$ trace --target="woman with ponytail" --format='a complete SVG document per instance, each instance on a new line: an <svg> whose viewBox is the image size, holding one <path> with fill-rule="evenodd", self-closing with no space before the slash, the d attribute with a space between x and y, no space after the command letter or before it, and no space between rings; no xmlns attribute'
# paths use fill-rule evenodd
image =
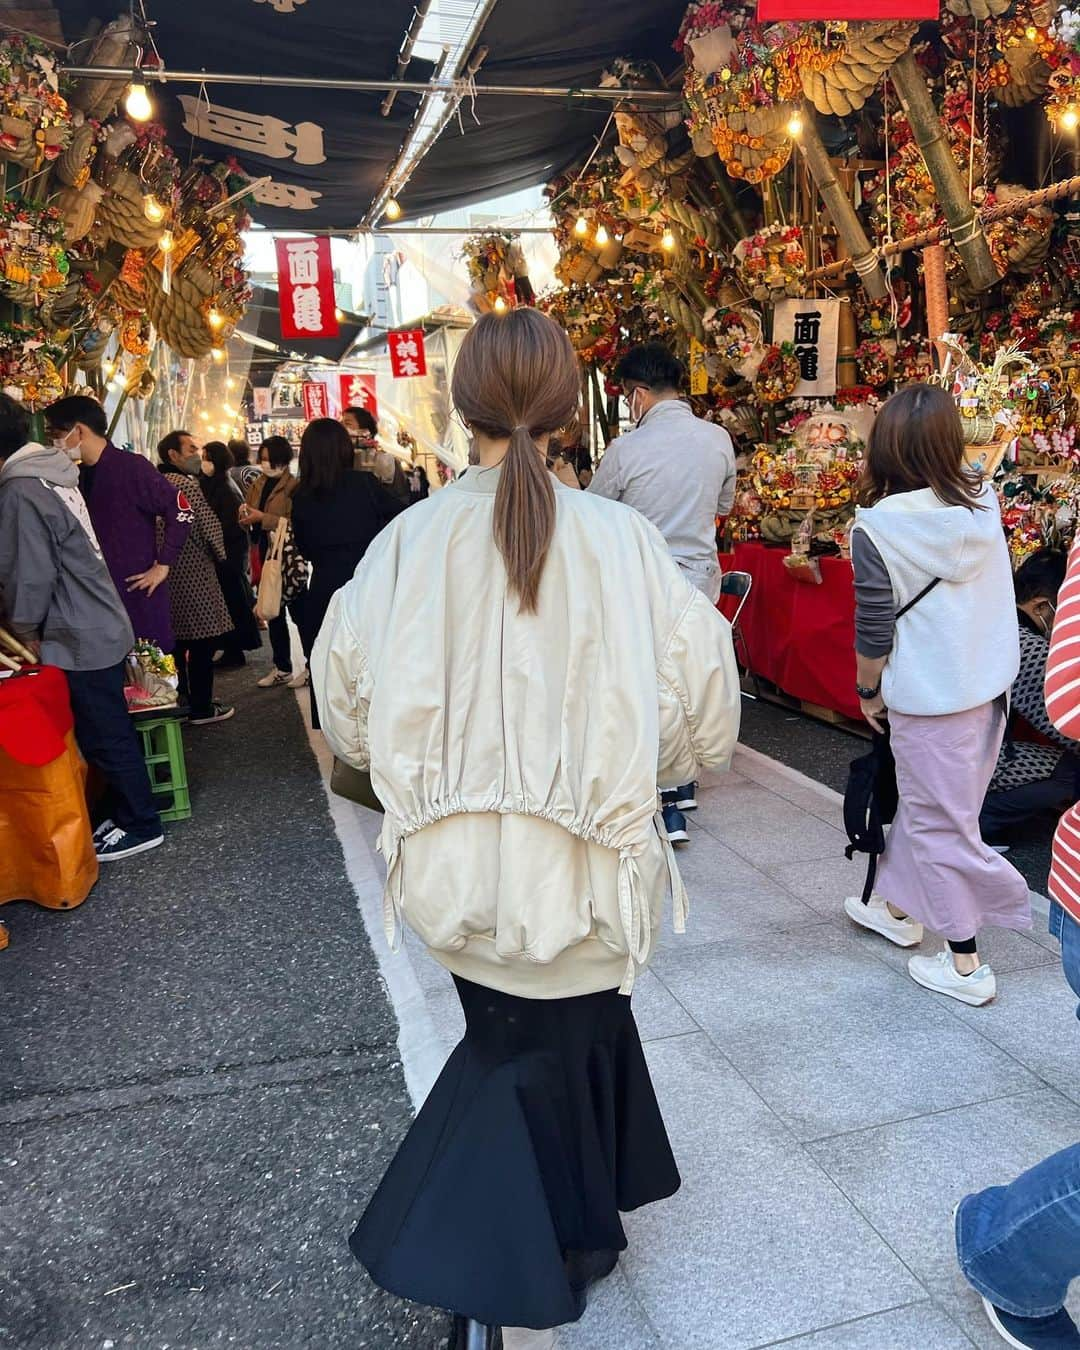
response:
<svg viewBox="0 0 1080 1350"><path fill-rule="evenodd" d="M397 518L372 544L354 577L332 600L310 662L326 738L338 757L367 772L385 813L381 844L388 870L383 913L393 946L407 923L454 979L467 1027L351 1238L352 1249L377 1283L396 1294L455 1313L452 1347L484 1350L502 1327L504 1350L554 1346L557 1326L581 1317L589 1284L611 1271L627 1242L619 1214L673 1194L679 1179L638 1039L629 994L652 954L669 892L676 931L685 923L686 895L658 817L657 781L670 787L728 763L738 733L739 691L729 626L675 566L659 533L623 505L562 486L545 466L548 441L576 413L581 373L566 334L534 309L482 317L463 342L453 377L453 402L475 437L477 464L461 479Z"/></svg>

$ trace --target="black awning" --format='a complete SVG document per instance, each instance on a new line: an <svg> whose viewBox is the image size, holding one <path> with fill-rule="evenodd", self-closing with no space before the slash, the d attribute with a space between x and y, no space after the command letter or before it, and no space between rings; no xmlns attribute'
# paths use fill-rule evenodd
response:
<svg viewBox="0 0 1080 1350"><path fill-rule="evenodd" d="M184 160L194 151L218 159L233 157L253 176L271 175L273 184L260 190L254 214L261 223L275 229L351 228L358 224L377 192L407 132L418 103L418 95L399 93L387 118L379 112L384 95L252 85L208 84L202 94L197 84L167 84L150 86L172 146ZM397 53L414 12L414 0L362 0L361 4L327 0L147 0L147 15L156 22L152 33L168 69L352 79L386 79L395 72ZM56 0L68 41L81 37L89 20L111 21L124 6L116 0ZM413 61L407 78L426 81L432 72L428 62Z"/></svg>
<svg viewBox="0 0 1080 1350"><path fill-rule="evenodd" d="M588 152L609 119L611 103L483 95L476 100L474 121L468 99L460 107L460 124L452 122L418 168L399 198L407 216L416 217L548 181ZM477 75L477 83L578 88L596 87L605 68L619 56L655 61L666 75L680 63L671 46L686 7L685 0L591 0L498 0L477 42L490 50Z"/></svg>

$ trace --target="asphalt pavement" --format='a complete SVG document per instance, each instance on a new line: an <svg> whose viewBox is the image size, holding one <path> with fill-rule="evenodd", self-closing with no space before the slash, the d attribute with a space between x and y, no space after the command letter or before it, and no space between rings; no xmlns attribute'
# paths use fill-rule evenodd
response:
<svg viewBox="0 0 1080 1350"><path fill-rule="evenodd" d="M255 689L256 669L222 676L218 693L237 706L234 720L184 733L195 816L169 828L162 848L110 867L80 909L58 913L20 902L3 907L12 942L0 962L0 1342L24 1350L283 1348L378 1350L443 1346L447 1319L382 1294L350 1256L346 1238L412 1117L397 1047L398 1025L360 919L293 691Z"/></svg>

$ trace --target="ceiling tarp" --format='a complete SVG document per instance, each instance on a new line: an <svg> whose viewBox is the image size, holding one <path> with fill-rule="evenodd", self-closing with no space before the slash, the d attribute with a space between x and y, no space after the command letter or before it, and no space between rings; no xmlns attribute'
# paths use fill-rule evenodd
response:
<svg viewBox="0 0 1080 1350"><path fill-rule="evenodd" d="M475 103L476 122L468 99L460 107L460 129L455 118L423 161L398 197L407 216L413 218L547 181L588 152L607 122L612 105L510 96L480 96ZM476 78L478 84L595 88L604 69L618 56L654 60L666 74L680 62L671 46L686 7L686 0L620 0L616 3L584 3L580 0L498 0L478 40L490 50Z"/></svg>
<svg viewBox="0 0 1080 1350"><path fill-rule="evenodd" d="M235 157L253 177L270 176L272 181L258 189L255 215L261 223L276 229L354 228L379 189L409 127L419 99L415 94L399 94L388 118L380 115L381 94L250 85L173 83L149 86L176 152L185 160L191 151L217 158ZM413 14L415 0L370 0L146 0L146 10L166 69L350 79L386 79L395 72L397 53ZM81 38L90 20L109 21L128 6L113 0L56 0L68 42ZM429 63L413 61L407 77L426 81L432 72ZM77 48L72 63L78 63L83 52Z"/></svg>

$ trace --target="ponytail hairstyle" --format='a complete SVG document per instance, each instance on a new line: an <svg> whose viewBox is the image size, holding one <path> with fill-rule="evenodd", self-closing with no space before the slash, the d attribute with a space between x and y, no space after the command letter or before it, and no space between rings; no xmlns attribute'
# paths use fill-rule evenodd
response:
<svg viewBox="0 0 1080 1350"><path fill-rule="evenodd" d="M579 364L566 333L551 319L530 307L518 307L503 315L484 315L464 338L455 365L452 384L454 405L469 426L492 439L510 438L494 506L494 539L505 564L510 591L518 596L522 612L536 613L541 578L555 528L556 509L554 483L533 439L568 425L577 410L580 388Z"/></svg>

